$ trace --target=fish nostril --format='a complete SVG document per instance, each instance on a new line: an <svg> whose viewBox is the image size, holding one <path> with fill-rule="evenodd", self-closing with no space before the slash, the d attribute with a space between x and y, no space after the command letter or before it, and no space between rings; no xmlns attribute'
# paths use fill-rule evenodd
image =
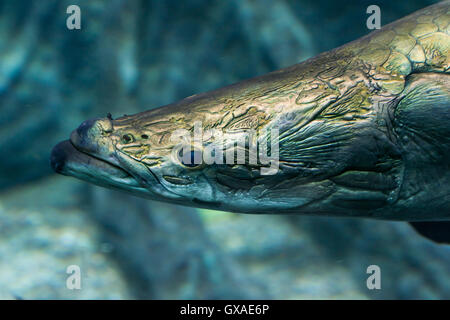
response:
<svg viewBox="0 0 450 320"><path fill-rule="evenodd" d="M130 143L135 141L135 139L133 135L131 134L125 134L122 136L122 140L124 144Z"/></svg>

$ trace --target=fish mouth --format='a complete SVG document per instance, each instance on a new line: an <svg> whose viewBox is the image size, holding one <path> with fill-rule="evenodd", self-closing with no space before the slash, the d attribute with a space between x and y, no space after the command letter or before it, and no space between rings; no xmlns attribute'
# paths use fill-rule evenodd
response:
<svg viewBox="0 0 450 320"><path fill-rule="evenodd" d="M174 193L162 186L156 176L147 168L151 175L148 180L134 175L123 168L103 158L100 158L79 148L71 139L63 141L56 145L51 152L50 164L55 172L64 175L73 177L103 187L124 191L128 193L146 198L172 202L181 204L180 199L183 197Z"/></svg>
<svg viewBox="0 0 450 320"><path fill-rule="evenodd" d="M57 173L64 175L70 176L96 184L105 187L109 187L123 189L144 189L134 177L129 172L118 166L103 159L98 158L79 149L69 140L65 140L56 145L51 152L50 163L53 170Z"/></svg>
<svg viewBox="0 0 450 320"><path fill-rule="evenodd" d="M70 176L104 187L118 189L147 198L172 202L178 202L183 198L182 195L175 193L162 184L157 175L144 164L131 158L130 156L120 150L110 151L107 146L111 144L111 141L101 141L105 133L109 133L112 127L110 119L94 119L85 121L75 130L72 133L69 140L62 141L53 148L50 159L50 164L54 171L60 174ZM114 152L114 156L110 154Z"/></svg>

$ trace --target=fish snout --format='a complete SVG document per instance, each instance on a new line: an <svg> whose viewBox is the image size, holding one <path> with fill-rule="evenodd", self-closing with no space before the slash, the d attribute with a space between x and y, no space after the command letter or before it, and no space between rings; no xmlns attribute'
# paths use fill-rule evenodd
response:
<svg viewBox="0 0 450 320"><path fill-rule="evenodd" d="M71 135L70 140L75 147L80 150L87 153L92 154L98 154L104 152L101 147L104 144L99 144L100 140L112 132L113 128L111 120L107 118L103 119L92 119L84 121L77 129L73 131Z"/></svg>

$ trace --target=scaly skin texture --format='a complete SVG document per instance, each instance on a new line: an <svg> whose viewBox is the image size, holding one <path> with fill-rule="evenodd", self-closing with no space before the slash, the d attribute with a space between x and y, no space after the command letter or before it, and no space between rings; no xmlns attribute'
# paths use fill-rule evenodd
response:
<svg viewBox="0 0 450 320"><path fill-rule="evenodd" d="M449 132L450 122L450 54L450 1L445 1L416 12L360 39L296 65L214 91L192 96L171 105L114 120L109 118L86 121L72 135L70 141L54 149L52 162L56 170L101 185L118 188L149 198L193 206L248 213L282 213L357 216L399 220L429 220L450 218L450 137ZM201 122L203 131L213 128L238 135L249 129L255 130L262 139L273 128L279 129L279 171L273 175L260 175L261 164L206 165L190 168L174 159L172 152L177 143L171 139L175 130L184 129L193 132L195 122ZM207 144L220 142L212 138L205 138L195 149L203 150Z"/></svg>

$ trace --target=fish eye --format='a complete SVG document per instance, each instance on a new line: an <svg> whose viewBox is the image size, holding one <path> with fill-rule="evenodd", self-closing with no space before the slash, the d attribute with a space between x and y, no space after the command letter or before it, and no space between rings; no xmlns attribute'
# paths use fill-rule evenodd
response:
<svg viewBox="0 0 450 320"><path fill-rule="evenodd" d="M146 134L142 134L141 137L143 139L147 139L150 137Z"/></svg>
<svg viewBox="0 0 450 320"><path fill-rule="evenodd" d="M186 167L191 168L199 167L202 163L202 152L198 150L192 150L185 154L183 152L183 148L179 150L178 155L178 159L182 165Z"/></svg>
<svg viewBox="0 0 450 320"><path fill-rule="evenodd" d="M126 143L134 142L135 140L133 135L131 134L125 134L122 136L122 140L125 144Z"/></svg>

